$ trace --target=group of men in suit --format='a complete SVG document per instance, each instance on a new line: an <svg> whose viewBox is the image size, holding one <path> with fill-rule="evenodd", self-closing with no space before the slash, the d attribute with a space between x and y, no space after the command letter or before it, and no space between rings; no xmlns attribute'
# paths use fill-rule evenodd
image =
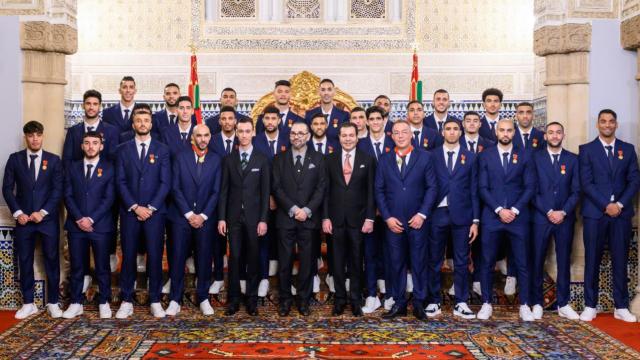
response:
<svg viewBox="0 0 640 360"><path fill-rule="evenodd" d="M84 121L68 129L62 158L42 150L43 126L33 120L23 127L27 149L11 154L5 170L3 194L16 220L16 244L24 304L15 317L24 318L38 311L33 302L33 255L36 238L42 238L48 282L47 309L51 317L73 318L83 313L82 296L89 272L89 249L93 249L100 318L110 318L111 278L119 220L122 257L119 283L122 302L115 317L131 317L139 255L146 254L150 310L155 317L176 316L181 310L187 259L192 256L197 280L196 297L202 314L214 314L208 296L224 288L223 257L229 247L227 316L238 312L243 298L248 315L258 315L258 298L267 294L270 274L279 276L279 315L288 316L296 295L299 314L309 315L313 293L319 290L318 262L323 236L328 244L329 274L325 280L335 294L332 314L342 316L348 304L355 317L382 307L378 292L384 294L385 319L406 315L410 298L414 317L424 319L441 315L441 269L445 258L453 258L454 317L488 319L492 316L493 276L496 261L506 256L513 287L519 283L520 316L525 322L541 318L543 265L550 238L555 240L558 269L558 315L588 321L596 317L599 268L605 244L611 250L614 279L615 317L629 322L637 319L629 313L626 268L633 209L632 199L640 186L640 176L634 146L616 138L617 114L608 108L597 115L598 139L581 146L579 156L562 148L565 127L556 122L547 124L544 132L533 128L533 106L527 102L517 105L516 120L498 118L503 94L497 89L487 89L482 95L486 116L470 111L460 120L449 115L449 93L441 88L433 94L434 113L426 117L421 101L409 101L406 119L389 121L390 99L381 94L367 110L358 107L346 112L334 106L335 85L326 78L319 85L320 105L301 118L289 108L291 84L281 79L274 86L275 105L267 107L256 123L236 112L237 98L234 89L223 89L219 115L196 125L192 100L171 83L164 88L165 110L153 114L149 105L134 102L135 80L125 76L120 83L121 102L99 115L101 94L92 89L83 94ZM585 309L580 316L569 305L570 258L577 204L581 198L585 230ZM70 285L71 303L63 313L58 304L59 269L57 211L64 198L71 265ZM169 306L162 308L162 262L165 240L169 267ZM476 315L467 305L471 288L482 296L483 305ZM473 261L473 286L469 286L471 257ZM299 262L294 286L294 258Z"/></svg>

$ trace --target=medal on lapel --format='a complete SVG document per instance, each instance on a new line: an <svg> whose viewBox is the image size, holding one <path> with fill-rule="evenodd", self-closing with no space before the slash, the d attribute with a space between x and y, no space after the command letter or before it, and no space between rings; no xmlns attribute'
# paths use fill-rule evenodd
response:
<svg viewBox="0 0 640 360"><path fill-rule="evenodd" d="M513 164L517 164L518 162L518 154L513 154Z"/></svg>
<svg viewBox="0 0 640 360"><path fill-rule="evenodd" d="M561 171L559 172L563 175L567 174L566 173L566 165L562 164L561 167Z"/></svg>
<svg viewBox="0 0 640 360"><path fill-rule="evenodd" d="M333 119L333 127L336 128L338 127L338 119Z"/></svg>
<svg viewBox="0 0 640 360"><path fill-rule="evenodd" d="M283 145L281 147L281 152L285 152L286 151L286 147L287 146Z"/></svg>
<svg viewBox="0 0 640 360"><path fill-rule="evenodd" d="M618 158L619 160L623 160L624 156L623 158L623 152L622 150L618 150Z"/></svg>
<svg viewBox="0 0 640 360"><path fill-rule="evenodd" d="M423 147L427 148L428 146L428 138L424 138L423 143Z"/></svg>
<svg viewBox="0 0 640 360"><path fill-rule="evenodd" d="M150 164L154 164L155 162L155 158L154 154L149 154L149 162Z"/></svg>
<svg viewBox="0 0 640 360"><path fill-rule="evenodd" d="M537 138L533 138L532 141L532 147L536 148L538 145L538 140Z"/></svg>
<svg viewBox="0 0 640 360"><path fill-rule="evenodd" d="M48 160L42 160L42 170L45 171L47 170Z"/></svg>
<svg viewBox="0 0 640 360"><path fill-rule="evenodd" d="M199 156L198 158L198 162L200 163L204 163L205 158L203 157L205 156Z"/></svg>
<svg viewBox="0 0 640 360"><path fill-rule="evenodd" d="M288 119L288 127L291 128L293 124L293 120L292 119Z"/></svg>
<svg viewBox="0 0 640 360"><path fill-rule="evenodd" d="M103 168L98 168L96 169L97 177L102 177L103 170L101 169Z"/></svg>
<svg viewBox="0 0 640 360"><path fill-rule="evenodd" d="M333 153L334 150L332 146L328 146L328 150L330 154Z"/></svg>
<svg viewBox="0 0 640 360"><path fill-rule="evenodd" d="M385 151L386 153L390 152L390 148L389 147L385 147Z"/></svg>
<svg viewBox="0 0 640 360"><path fill-rule="evenodd" d="M478 145L477 149L478 153L479 153L483 151L483 147L482 145Z"/></svg>
<svg viewBox="0 0 640 360"><path fill-rule="evenodd" d="M466 156L463 154L461 154L460 157L460 161L461 165L464 165L466 161L464 160L466 160Z"/></svg>

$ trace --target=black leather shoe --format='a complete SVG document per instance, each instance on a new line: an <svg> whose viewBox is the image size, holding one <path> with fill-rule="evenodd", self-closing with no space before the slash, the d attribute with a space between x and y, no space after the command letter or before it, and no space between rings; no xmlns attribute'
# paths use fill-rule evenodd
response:
<svg viewBox="0 0 640 360"><path fill-rule="evenodd" d="M428 317L427 316L423 307L421 306L414 306L413 309L413 315L419 320L424 320Z"/></svg>
<svg viewBox="0 0 640 360"><path fill-rule="evenodd" d="M237 313L238 312L240 307L238 303L229 303L226 308L225 312L224 313L225 316L231 316Z"/></svg>
<svg viewBox="0 0 640 360"><path fill-rule="evenodd" d="M335 303L333 307L332 314L334 316L339 316L343 314L344 313L345 305L344 303Z"/></svg>
<svg viewBox="0 0 640 360"><path fill-rule="evenodd" d="M280 303L278 312L279 316L288 316L290 312L291 308L291 302L285 301L287 302L284 302Z"/></svg>
<svg viewBox="0 0 640 360"><path fill-rule="evenodd" d="M257 304L249 304L246 306L247 314L251 316L256 316L258 315Z"/></svg>
<svg viewBox="0 0 640 360"><path fill-rule="evenodd" d="M354 317L359 317L363 316L363 314L361 306L358 304L352 304L351 309L352 309L352 313Z"/></svg>
<svg viewBox="0 0 640 360"><path fill-rule="evenodd" d="M407 310L406 306L402 307L398 305L394 305L391 310L386 313L382 315L382 318L387 319L392 319L396 317L402 316L406 316L407 314Z"/></svg>
<svg viewBox="0 0 640 360"><path fill-rule="evenodd" d="M298 308L299 313L304 316L309 316L311 313L311 311L308 303L302 303L304 304L300 304Z"/></svg>

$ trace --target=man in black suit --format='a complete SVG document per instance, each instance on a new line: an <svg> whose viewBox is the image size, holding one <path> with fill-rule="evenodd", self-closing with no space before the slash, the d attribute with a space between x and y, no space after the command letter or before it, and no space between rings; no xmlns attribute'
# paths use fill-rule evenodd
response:
<svg viewBox="0 0 640 360"><path fill-rule="evenodd" d="M374 188L375 174L375 160L361 150L355 150L358 141L357 128L353 123L343 123L339 130L340 151L331 154L326 158L327 180L327 195L324 199L322 228L325 233L333 235L332 258L332 265L335 281L336 295L332 315L341 315L344 311L346 300L345 276L345 259L350 259L350 292L352 312L354 316L362 316L361 301L362 297L363 263L363 233L372 233L375 216Z"/></svg>
<svg viewBox="0 0 640 360"><path fill-rule="evenodd" d="M218 207L219 218L218 225L218 232L224 237L228 232L230 243L229 276L229 291L225 315L233 315L239 310L240 290L240 275L243 271L242 266L246 263L246 274L247 280L246 291L247 299L246 308L249 315L254 316L258 315L257 308L258 286L262 276L259 253L260 245L260 238L266 234L267 230L270 189L270 167L268 157L258 151L254 151L252 144L252 138L254 131L253 122L249 119L239 119L235 133L239 143L239 148L223 159L222 170L222 182Z"/></svg>
<svg viewBox="0 0 640 360"><path fill-rule="evenodd" d="M310 134L308 126L302 122L293 124L290 134L291 148L274 159L273 168L273 191L278 205L276 223L279 239L279 316L285 316L289 314L292 302L291 285L291 277L294 246L297 244L300 264L298 275L298 291L299 297L298 310L304 316L310 315L309 302L311 296L312 268L315 264L313 257L312 240L312 233L319 230L321 215L319 211L324 197L326 182L325 166L323 156L307 147Z"/></svg>

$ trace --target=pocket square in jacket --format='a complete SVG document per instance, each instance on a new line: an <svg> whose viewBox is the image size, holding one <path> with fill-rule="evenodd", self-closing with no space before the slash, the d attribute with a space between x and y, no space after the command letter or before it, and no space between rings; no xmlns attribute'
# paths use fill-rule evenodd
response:
<svg viewBox="0 0 640 360"><path fill-rule="evenodd" d="M360 168L365 168L365 166L366 165L362 164L361 163Z"/></svg>
<svg viewBox="0 0 640 360"><path fill-rule="evenodd" d="M309 169L311 169L315 168L315 166L312 162L309 166Z"/></svg>
<svg viewBox="0 0 640 360"><path fill-rule="evenodd" d="M261 170L258 168L253 168L252 167L251 172L258 172Z"/></svg>

